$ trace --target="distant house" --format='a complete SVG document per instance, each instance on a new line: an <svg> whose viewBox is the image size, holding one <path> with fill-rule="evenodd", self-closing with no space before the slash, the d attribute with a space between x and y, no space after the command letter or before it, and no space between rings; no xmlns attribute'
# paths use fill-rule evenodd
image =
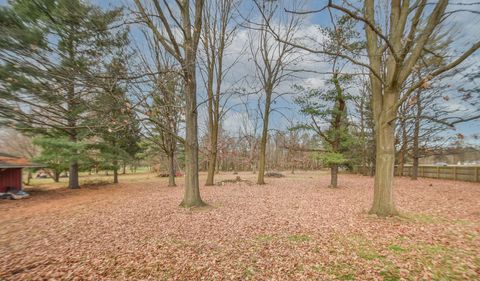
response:
<svg viewBox="0 0 480 281"><path fill-rule="evenodd" d="M14 156L0 152L0 193L4 193L8 191L16 190L17 191L22 190L22 169L25 168L38 167L42 167L42 165L30 162L26 159Z"/></svg>
<svg viewBox="0 0 480 281"><path fill-rule="evenodd" d="M420 164L426 165L430 165L438 163L445 163L449 165L480 165L480 150L472 147L463 147L461 148L446 148L442 150L433 152L430 155L420 158Z"/></svg>

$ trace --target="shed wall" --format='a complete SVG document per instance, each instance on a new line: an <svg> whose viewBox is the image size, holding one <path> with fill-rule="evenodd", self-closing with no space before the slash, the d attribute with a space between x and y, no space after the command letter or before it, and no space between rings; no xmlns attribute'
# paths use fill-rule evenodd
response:
<svg viewBox="0 0 480 281"><path fill-rule="evenodd" d="M8 168L6 169L0 169L0 192L6 192L7 188L9 187L13 187L17 189L17 190L21 189L22 179L22 169L20 168Z"/></svg>

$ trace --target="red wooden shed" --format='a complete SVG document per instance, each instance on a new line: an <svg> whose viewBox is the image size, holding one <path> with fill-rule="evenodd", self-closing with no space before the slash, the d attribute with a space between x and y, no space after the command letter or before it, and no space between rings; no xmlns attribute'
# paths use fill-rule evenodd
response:
<svg viewBox="0 0 480 281"><path fill-rule="evenodd" d="M18 157L3 153L0 153L0 193L5 193L8 189L21 190L22 188L22 169L28 167L42 167L42 165L30 162L26 159Z"/></svg>

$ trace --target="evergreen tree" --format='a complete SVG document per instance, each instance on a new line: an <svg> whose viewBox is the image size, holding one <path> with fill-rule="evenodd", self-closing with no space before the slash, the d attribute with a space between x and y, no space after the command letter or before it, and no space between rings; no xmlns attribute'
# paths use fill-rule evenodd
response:
<svg viewBox="0 0 480 281"><path fill-rule="evenodd" d="M92 132L92 136L95 140L95 144L91 147L99 150L100 166L105 169L113 170L114 183L118 183L118 172L121 162L126 163L132 159L139 150L138 143L140 139L139 123L131 108L131 104L126 93L126 83L127 71L125 65L126 57L119 54L104 68L106 72L104 78L99 81L101 88L94 98L91 106L92 110L91 127L95 128Z"/></svg>
<svg viewBox="0 0 480 281"><path fill-rule="evenodd" d="M84 1L78 0L39 0L35 1L25 0L13 0L8 7L2 7L0 11L0 29L3 35L0 41L0 122L15 128L41 134L45 136L65 137L71 144L70 159L69 188L79 188L78 178L79 166L77 160L80 153L74 144L87 137L89 128L86 124L89 99L97 87L95 77L100 68L99 63L105 59L109 46L116 43L117 37L116 31L110 27L121 17L121 9L105 11Z"/></svg>
<svg viewBox="0 0 480 281"><path fill-rule="evenodd" d="M295 87L303 93L294 100L300 108L301 113L308 117L310 121L296 126L295 129L305 129L314 131L321 140L322 146L325 151L318 154L318 158L322 161L324 165L330 167L331 171L331 187L337 187L337 176L339 166L348 163L345 154L354 141L354 139L348 128L347 111L347 101L351 99L350 95L344 91L343 85L351 81L351 75L341 75L335 72L327 84L328 87L326 91L318 89L305 89L299 85Z"/></svg>
<svg viewBox="0 0 480 281"><path fill-rule="evenodd" d="M73 161L86 164L90 162L85 153L86 148L86 144L82 142L71 142L67 137L63 136L58 137L54 136L55 137L40 137L33 140L33 144L37 145L41 149L40 155L33 158L33 160L46 165L46 168L44 169L55 182L59 181L60 174L69 170L70 163ZM70 152L73 150L80 152L74 155Z"/></svg>

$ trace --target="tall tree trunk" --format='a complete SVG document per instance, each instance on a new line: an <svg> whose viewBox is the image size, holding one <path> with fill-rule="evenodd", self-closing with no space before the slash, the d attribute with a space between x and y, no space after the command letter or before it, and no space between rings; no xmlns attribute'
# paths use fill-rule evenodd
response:
<svg viewBox="0 0 480 281"><path fill-rule="evenodd" d="M115 184L119 182L118 177L118 168L114 168L113 173L113 183L115 183Z"/></svg>
<svg viewBox="0 0 480 281"><path fill-rule="evenodd" d="M362 97L360 101L360 111L359 109L360 115L360 141L362 145L361 169L361 174L365 176L367 175L367 168L368 170L367 160L368 150L366 142L366 135L365 130L366 132L365 119L365 101L363 97Z"/></svg>
<svg viewBox="0 0 480 281"><path fill-rule="evenodd" d="M271 98L272 92L267 89L266 92L265 110L263 114L263 123L262 134L260 144L260 149L259 160L258 173L257 184L261 185L265 184L264 176L266 167L266 147L268 138L268 134L269 118Z"/></svg>
<svg viewBox="0 0 480 281"><path fill-rule="evenodd" d="M122 174L126 174L126 161L124 160L122 164Z"/></svg>
<svg viewBox="0 0 480 281"><path fill-rule="evenodd" d="M406 121L405 119L406 115L403 111L402 114L400 121L400 125L402 134L402 141L400 149L398 155L398 161L397 176L403 176L404 172L404 168L406 155L408 146L408 139L406 127Z"/></svg>
<svg viewBox="0 0 480 281"><path fill-rule="evenodd" d="M214 185L214 182L215 168L217 164L217 158L218 130L218 123L213 123L210 132L210 151L208 157L208 168L206 184L204 185L209 186Z"/></svg>
<svg viewBox="0 0 480 281"><path fill-rule="evenodd" d="M79 183L79 168L78 161L76 158L78 151L76 150L71 153L73 154L75 158L74 158L70 161L69 174L69 183L68 188L72 189L76 189L80 188ZM77 141L76 134L72 134L71 136L70 134L70 141L75 142Z"/></svg>
<svg viewBox="0 0 480 281"><path fill-rule="evenodd" d="M113 162L113 183L115 183L115 184L119 182L118 179L118 160L114 159Z"/></svg>
<svg viewBox="0 0 480 281"><path fill-rule="evenodd" d="M173 152L168 155L169 168L168 166L169 178L169 182L168 186L171 187L175 187L176 185L175 179L176 175L175 163L175 159L174 152Z"/></svg>
<svg viewBox="0 0 480 281"><path fill-rule="evenodd" d="M76 160L72 160L70 164L69 173L69 183L68 187L71 189L77 189L80 187L79 184L79 176L78 178L79 168L78 161Z"/></svg>
<svg viewBox="0 0 480 281"><path fill-rule="evenodd" d="M419 164L419 146L420 124L422 112L422 106L420 96L420 91L417 91L416 96L416 105L417 109L415 119L414 128L413 139L412 156L413 160L412 171L411 179L413 180L417 180L418 176Z"/></svg>
<svg viewBox="0 0 480 281"><path fill-rule="evenodd" d="M114 140L112 144L112 145L114 148L115 149L113 155L113 162L112 160L113 168L113 183L116 184L119 182L118 179L118 175L119 165L118 160L117 149L116 145L117 145L116 141Z"/></svg>
<svg viewBox="0 0 480 281"><path fill-rule="evenodd" d="M335 153L340 153L340 152L342 121L346 112L346 104L343 95L343 91L340 85L338 78L338 73L334 72L332 81L333 80L337 94L336 97L336 101L334 113L332 115L332 121L331 128L333 128L334 133L334 137L331 143L332 147L332 151ZM330 187L335 188L337 187L338 177L338 165L331 165L331 183Z"/></svg>
<svg viewBox="0 0 480 281"><path fill-rule="evenodd" d="M404 173L405 157L405 152L402 148L399 152L398 158L397 175L398 176L402 177Z"/></svg>
<svg viewBox="0 0 480 281"><path fill-rule="evenodd" d="M195 60L192 56L190 46L186 44L187 48L187 65L188 69L183 73L186 75L185 84L185 119L186 127L185 150L185 187L184 198L179 206L186 207L204 206L205 204L201 199L199 187L199 177L198 170L199 166L198 159L198 134L197 111L195 71Z"/></svg>
<svg viewBox="0 0 480 281"><path fill-rule="evenodd" d="M337 188L338 184L337 185L338 179L338 165L332 165L331 168L331 182L330 187L333 188Z"/></svg>
<svg viewBox="0 0 480 281"><path fill-rule="evenodd" d="M69 126L69 137L71 142L76 143L77 141L77 132L76 128L77 122L76 117L74 113L77 109L77 105L75 89L75 82L73 77L69 82L67 93L68 98L67 105L68 111L67 118L67 122ZM70 161L69 176L69 183L68 188L73 189L79 188L79 168L78 161L76 158L79 152L75 149L71 154L75 157ZM67 43L68 52L70 63L73 63L75 60L75 48L74 39L72 38L72 34L75 33L75 28L71 24L70 27L69 39Z"/></svg>
<svg viewBox="0 0 480 281"><path fill-rule="evenodd" d="M380 216L389 216L398 214L394 204L393 190L394 174L395 153L394 122L390 122L388 114L382 114L376 122L377 126L375 131L376 145L376 156L374 188L374 196L373 205L370 211L370 213Z"/></svg>

